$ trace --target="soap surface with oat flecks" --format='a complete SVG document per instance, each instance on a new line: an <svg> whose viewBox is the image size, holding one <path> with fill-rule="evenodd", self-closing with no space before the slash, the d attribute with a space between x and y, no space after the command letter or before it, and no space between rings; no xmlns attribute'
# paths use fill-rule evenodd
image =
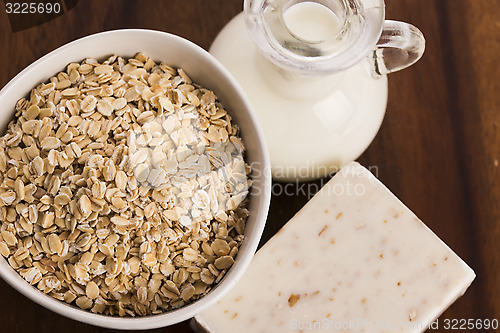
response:
<svg viewBox="0 0 500 333"><path fill-rule="evenodd" d="M195 317L196 323L206 331L215 333L238 332L260 333L297 332L421 332L459 297L463 294L475 277L474 272L377 179L366 169L357 163L350 163L339 171L281 230L258 251L245 275L225 297L209 309Z"/></svg>

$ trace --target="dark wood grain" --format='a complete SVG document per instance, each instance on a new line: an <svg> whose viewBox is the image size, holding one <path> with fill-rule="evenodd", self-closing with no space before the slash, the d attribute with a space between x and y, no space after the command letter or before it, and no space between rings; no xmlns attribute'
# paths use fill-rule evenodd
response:
<svg viewBox="0 0 500 333"><path fill-rule="evenodd" d="M422 30L427 40L426 52L422 60L409 69L391 75L389 81L389 100L386 118L376 139L359 160L366 166L376 167L377 176L433 230L477 272L477 278L467 293L446 311L441 318L500 318L500 176L498 167L500 155L500 0L387 0L387 18L411 22ZM242 0L194 0L142 1L81 0L76 7L64 15L42 25L12 34L7 16L0 4L0 88L33 61L54 49L77 38L100 31L122 28L144 28L162 30L182 36L207 49L221 28L242 9ZM0 280L0 331L9 333L23 332L112 332L108 330L72 321L40 307ZM307 194L292 197L282 195L273 197L263 242L273 235L287 220L307 202ZM156 332L192 332L186 322ZM311 186L322 185L325 180L317 180ZM441 328L435 332L448 332Z"/></svg>

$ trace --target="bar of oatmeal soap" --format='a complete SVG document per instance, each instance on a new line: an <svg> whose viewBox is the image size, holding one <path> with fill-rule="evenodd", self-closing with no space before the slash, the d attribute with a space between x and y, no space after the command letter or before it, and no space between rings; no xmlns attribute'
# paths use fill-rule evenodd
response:
<svg viewBox="0 0 500 333"><path fill-rule="evenodd" d="M217 333L322 332L421 332L462 294L475 278L474 272L381 183L365 168L356 163L351 163L342 169L280 231L258 251L245 275L225 297L211 308L195 317L197 324L209 332Z"/></svg>

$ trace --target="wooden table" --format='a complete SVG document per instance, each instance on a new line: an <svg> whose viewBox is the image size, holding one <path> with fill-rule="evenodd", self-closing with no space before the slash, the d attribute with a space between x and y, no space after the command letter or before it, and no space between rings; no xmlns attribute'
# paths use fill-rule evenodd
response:
<svg viewBox="0 0 500 333"><path fill-rule="evenodd" d="M440 319L500 319L500 131L500 0L387 0L387 18L411 22L422 30L427 40L427 50L421 61L411 68L390 76L389 103L386 117L378 136L359 161L366 166L376 166L381 180L476 271L477 277L470 289ZM124 1L82 0L64 15L41 25L13 33L3 6L0 6L0 88L16 74L35 60L54 49L77 38L101 31L122 28L144 28L161 30L182 36L207 49L221 28L242 9L242 0L208 0ZM26 298L0 280L0 330L7 333L22 332L105 332L110 331L70 320L45 309ZM263 242L307 202L307 196L274 196ZM191 332L187 322L157 332ZM441 327L437 332L449 331ZM323 180L313 183L322 184Z"/></svg>

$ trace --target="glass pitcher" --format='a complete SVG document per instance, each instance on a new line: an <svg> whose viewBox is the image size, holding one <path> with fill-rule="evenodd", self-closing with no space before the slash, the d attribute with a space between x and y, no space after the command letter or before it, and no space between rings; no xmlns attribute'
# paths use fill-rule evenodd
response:
<svg viewBox="0 0 500 333"><path fill-rule="evenodd" d="M410 66L423 56L426 41L418 29L407 23L385 20L384 0L244 0L244 11L227 24L211 46L210 52L224 64L239 82L249 97L263 128L270 153L273 178L281 180L308 180L323 177L336 171L343 165L359 157L372 141L379 129L383 119L387 103L387 74Z"/></svg>

